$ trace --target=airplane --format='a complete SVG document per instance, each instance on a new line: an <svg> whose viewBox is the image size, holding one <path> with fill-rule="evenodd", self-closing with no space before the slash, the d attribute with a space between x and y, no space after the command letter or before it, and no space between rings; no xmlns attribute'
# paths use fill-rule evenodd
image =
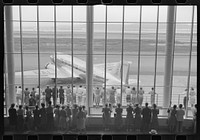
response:
<svg viewBox="0 0 200 140"><path fill-rule="evenodd" d="M55 81L55 78L58 82L59 80L63 81L68 79L68 80L72 78L72 66L73 68L73 79L82 80L86 80L86 62L76 57L73 57L73 66L72 63L72 56L70 55L63 54L59 54L56 56L57 74L56 76L55 73L55 55L50 55L50 58L51 62L49 62L45 65L44 69L40 69L40 78L49 78ZM121 71L122 65L121 67L121 62L113 62L111 63L107 63L106 70L106 88L113 86L120 86L121 84ZM94 64L93 71L93 81L94 81L98 82L103 84L101 85L104 86L105 64ZM130 61L126 61L124 62L123 63L123 79L122 84L123 86L132 85L136 85L137 83L137 79L129 79L129 71L131 63ZM28 70L30 71L25 71L23 72L24 78L31 78L31 76L38 76L38 70ZM15 76L20 76L22 72L17 72L16 71Z"/></svg>

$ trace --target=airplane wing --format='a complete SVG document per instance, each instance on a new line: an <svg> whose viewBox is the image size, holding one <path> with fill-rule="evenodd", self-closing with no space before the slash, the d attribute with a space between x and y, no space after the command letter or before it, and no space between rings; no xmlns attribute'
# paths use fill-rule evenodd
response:
<svg viewBox="0 0 200 140"><path fill-rule="evenodd" d="M107 72L111 72L112 70L119 62L114 62L110 63L107 63L106 66L106 70ZM105 63L100 63L102 64L96 64L93 66L97 69L104 71L105 67Z"/></svg>

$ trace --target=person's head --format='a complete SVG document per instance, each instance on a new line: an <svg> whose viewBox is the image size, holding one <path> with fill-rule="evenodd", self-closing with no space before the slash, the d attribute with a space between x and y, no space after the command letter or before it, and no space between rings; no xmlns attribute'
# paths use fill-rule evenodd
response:
<svg viewBox="0 0 200 140"><path fill-rule="evenodd" d="M49 88L49 85L47 85L47 88Z"/></svg>
<svg viewBox="0 0 200 140"><path fill-rule="evenodd" d="M135 90L135 87L133 87L132 90Z"/></svg>
<svg viewBox="0 0 200 140"><path fill-rule="evenodd" d="M85 106L83 104L82 108L85 109Z"/></svg>
<svg viewBox="0 0 200 140"><path fill-rule="evenodd" d="M32 88L33 91L35 88Z"/></svg>
<svg viewBox="0 0 200 140"><path fill-rule="evenodd" d="M25 106L25 109L28 110L29 109L28 106Z"/></svg>
<svg viewBox="0 0 200 140"><path fill-rule="evenodd" d="M118 105L117 103L118 108L122 107L121 106L120 102Z"/></svg>
<svg viewBox="0 0 200 140"><path fill-rule="evenodd" d="M63 87L64 86L60 86L61 90Z"/></svg>
<svg viewBox="0 0 200 140"><path fill-rule="evenodd" d="M187 89L184 90L187 91Z"/></svg>
<svg viewBox="0 0 200 140"><path fill-rule="evenodd" d="M130 86L126 87L129 88L130 88Z"/></svg>
<svg viewBox="0 0 200 140"><path fill-rule="evenodd" d="M99 89L99 87L96 87L96 89Z"/></svg>
<svg viewBox="0 0 200 140"><path fill-rule="evenodd" d="M54 106L57 108L59 108L59 105Z"/></svg>
<svg viewBox="0 0 200 140"><path fill-rule="evenodd" d="M82 86L83 85L78 86L81 88Z"/></svg>
<svg viewBox="0 0 200 140"><path fill-rule="evenodd" d="M39 88L39 85L36 87Z"/></svg>
<svg viewBox="0 0 200 140"><path fill-rule="evenodd" d="M142 90L142 87L140 87L140 90Z"/></svg>
<svg viewBox="0 0 200 140"><path fill-rule="evenodd" d="M70 88L69 84L68 86L67 84L67 88Z"/></svg>
<svg viewBox="0 0 200 140"><path fill-rule="evenodd" d="M45 104L43 103L41 103L42 108L46 107L45 106Z"/></svg>
<svg viewBox="0 0 200 140"><path fill-rule="evenodd" d="M192 88L191 86L191 90L194 90L193 86Z"/></svg>
<svg viewBox="0 0 200 140"><path fill-rule="evenodd" d="M67 105L67 109L69 109L69 105Z"/></svg>
<svg viewBox="0 0 200 140"><path fill-rule="evenodd" d="M105 104L105 107L108 107L108 104Z"/></svg>
<svg viewBox="0 0 200 140"><path fill-rule="evenodd" d="M112 86L112 89L114 89L114 86Z"/></svg>
<svg viewBox="0 0 200 140"><path fill-rule="evenodd" d="M145 103L145 106L148 107L148 103Z"/></svg>
<svg viewBox="0 0 200 140"><path fill-rule="evenodd" d="M111 104L109 102L109 107L111 107Z"/></svg>
<svg viewBox="0 0 200 140"><path fill-rule="evenodd" d="M15 106L15 104L13 102L11 105L11 108L14 108Z"/></svg>
<svg viewBox="0 0 200 140"><path fill-rule="evenodd" d="M177 105L175 105L174 104L173 109L176 109L177 107Z"/></svg>
<svg viewBox="0 0 200 140"><path fill-rule="evenodd" d="M183 105L181 104L179 104L179 108L181 109Z"/></svg>
<svg viewBox="0 0 200 140"><path fill-rule="evenodd" d="M15 88L18 88L18 86L15 86Z"/></svg>
<svg viewBox="0 0 200 140"><path fill-rule="evenodd" d="M153 86L152 89L153 90L154 90Z"/></svg>
<svg viewBox="0 0 200 140"><path fill-rule="evenodd" d="M65 109L65 106L63 104L62 109Z"/></svg>
<svg viewBox="0 0 200 140"><path fill-rule="evenodd" d="M155 104L153 104L153 108L156 109L157 105Z"/></svg>
<svg viewBox="0 0 200 140"><path fill-rule="evenodd" d="M18 87L21 88L21 86Z"/></svg>
<svg viewBox="0 0 200 140"><path fill-rule="evenodd" d="M34 107L37 109L40 107L37 105Z"/></svg>
<svg viewBox="0 0 200 140"><path fill-rule="evenodd" d="M28 89L29 88L25 88L26 92Z"/></svg>
<svg viewBox="0 0 200 140"><path fill-rule="evenodd" d="M19 105L19 109L22 109L22 105Z"/></svg>
<svg viewBox="0 0 200 140"><path fill-rule="evenodd" d="M33 95L31 94L30 93L30 97L33 98Z"/></svg>
<svg viewBox="0 0 200 140"><path fill-rule="evenodd" d="M50 100L48 103L50 107L52 103L52 102Z"/></svg>
<svg viewBox="0 0 200 140"><path fill-rule="evenodd" d="M194 105L197 110L197 104Z"/></svg>
<svg viewBox="0 0 200 140"><path fill-rule="evenodd" d="M135 107L138 107L138 104L135 104Z"/></svg>
<svg viewBox="0 0 200 140"><path fill-rule="evenodd" d="M80 111L82 111L82 107L80 105L79 110Z"/></svg>

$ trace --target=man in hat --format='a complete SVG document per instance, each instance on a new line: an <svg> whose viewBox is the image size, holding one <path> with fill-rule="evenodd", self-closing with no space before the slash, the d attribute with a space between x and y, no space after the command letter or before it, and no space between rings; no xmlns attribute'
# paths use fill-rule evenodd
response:
<svg viewBox="0 0 200 140"><path fill-rule="evenodd" d="M54 107L56 105L58 94L58 90L55 85L53 89L52 89L53 103Z"/></svg>

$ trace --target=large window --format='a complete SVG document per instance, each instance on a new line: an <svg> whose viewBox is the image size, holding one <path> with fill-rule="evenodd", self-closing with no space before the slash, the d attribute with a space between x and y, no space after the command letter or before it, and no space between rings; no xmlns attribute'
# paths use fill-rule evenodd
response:
<svg viewBox="0 0 200 140"><path fill-rule="evenodd" d="M92 105L98 105L98 99L96 99L98 93L97 86L100 90L99 105L100 108L106 103L121 103L124 109L127 105L125 90L129 86L137 91L142 87L145 92L142 107L146 102L151 103L150 93L152 87L154 87L156 93L155 102L161 110L163 104L165 64L166 52L165 53L166 41L167 15L167 6L103 6L98 5L93 7L94 9L93 13L94 17L93 22L93 38L92 42L93 46L93 85L91 85L93 90L90 95L93 96ZM14 52L11 53L14 57L15 69L15 86L21 86L24 92L26 87L30 91L39 85L41 96L48 84L52 89L55 85L59 89L62 84L65 91L65 105L75 103L85 105L87 100L82 98L89 97L84 93L86 89L87 69L87 36L88 32L87 27L87 6L12 6L13 12L13 21ZM184 90L193 87L196 92L197 74L197 10L195 6L177 6L175 9L176 16L175 23L175 40L173 51L172 73L171 96L172 105L177 104L183 104ZM67 98L66 91L68 86L71 88L74 98L71 102L67 102ZM94 115L101 114L101 110L90 105L90 114ZM7 70L5 67L5 94L7 94L8 82ZM112 87L116 90L113 100L109 94ZM188 116L191 116L190 104L188 101ZM5 59L9 53L5 46ZM79 94L80 84L82 87L83 92ZM58 96L57 104L61 103ZM187 95L189 98L190 89Z"/></svg>

